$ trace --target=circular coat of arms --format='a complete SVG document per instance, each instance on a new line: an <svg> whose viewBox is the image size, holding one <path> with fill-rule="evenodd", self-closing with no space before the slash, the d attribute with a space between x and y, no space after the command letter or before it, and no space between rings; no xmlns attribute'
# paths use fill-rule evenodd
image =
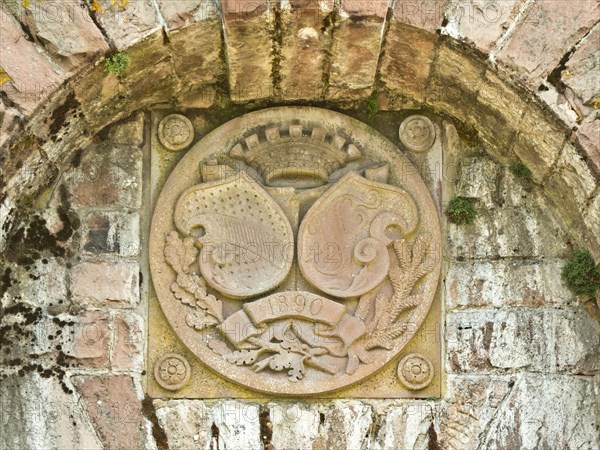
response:
<svg viewBox="0 0 600 450"><path fill-rule="evenodd" d="M396 358L425 319L437 289L441 263L441 240L438 213L423 180L397 147L368 126L345 115L317 108L283 107L249 113L223 125L194 145L171 172L163 187L153 215L150 239L150 267L157 298L170 325L189 350L219 375L252 389L276 395L316 395L349 386L366 378Z"/></svg>

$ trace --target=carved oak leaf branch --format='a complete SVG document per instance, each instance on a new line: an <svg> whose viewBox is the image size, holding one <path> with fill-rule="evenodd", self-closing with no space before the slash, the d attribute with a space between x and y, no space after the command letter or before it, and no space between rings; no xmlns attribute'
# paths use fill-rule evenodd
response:
<svg viewBox="0 0 600 450"><path fill-rule="evenodd" d="M212 339L208 341L207 345L212 351L221 356L224 356L229 354L233 352L229 349L229 348L225 342L219 339Z"/></svg>
<svg viewBox="0 0 600 450"><path fill-rule="evenodd" d="M215 317L208 315L206 311L202 309L197 309L191 313L186 316L186 323L191 327L197 330L202 330L211 326L215 325L219 323Z"/></svg>
<svg viewBox="0 0 600 450"><path fill-rule="evenodd" d="M182 239L176 231L172 231L166 238L166 245L164 251L165 260L178 274L183 273L187 273L190 265L194 262L197 255L197 250L194 245L193 238L189 237Z"/></svg>
<svg viewBox="0 0 600 450"><path fill-rule="evenodd" d="M337 373L337 367L317 360L318 357L328 353L327 349L320 347L313 347L299 340L298 333L291 324L289 330L297 335L292 341L272 342L268 339L270 335L266 329L267 335L247 339L247 343L257 348L238 350L224 355L225 359L232 364L241 365L252 365L253 371L258 372L268 369L275 371L282 371L287 368L288 379L293 382L303 380L307 366L332 374ZM263 359L258 359L264 354L271 354Z"/></svg>
<svg viewBox="0 0 600 450"><path fill-rule="evenodd" d="M186 305L194 307L195 305L195 299L194 295L190 293L181 287L178 283L175 282L171 284L171 290L176 298Z"/></svg>
<svg viewBox="0 0 600 450"><path fill-rule="evenodd" d="M176 298L184 304L197 309L186 317L186 321L189 326L199 330L223 322L222 302L213 295L207 294L205 280L195 273L191 272L191 265L195 262L198 252L193 243L192 237L181 239L176 231L172 231L167 237L164 252L166 262L174 269L177 274L176 282L172 283L171 290Z"/></svg>
<svg viewBox="0 0 600 450"><path fill-rule="evenodd" d="M225 359L230 363L235 364L239 366L244 365L249 365L254 363L258 358L262 354L269 350L262 348L251 350L241 350L235 351L229 354L225 355Z"/></svg>

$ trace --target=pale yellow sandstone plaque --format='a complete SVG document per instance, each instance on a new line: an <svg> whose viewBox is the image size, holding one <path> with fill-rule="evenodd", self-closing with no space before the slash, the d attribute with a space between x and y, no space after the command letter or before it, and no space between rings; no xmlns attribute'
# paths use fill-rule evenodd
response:
<svg viewBox="0 0 600 450"><path fill-rule="evenodd" d="M194 145L170 172L157 199L150 230L149 260L154 291L150 295L150 334L149 365L160 380L149 379L149 393L154 396L201 397L271 395L304 396L327 396L345 389L346 396L409 397L416 386L427 394L439 395L439 312L427 320L439 286L441 237L438 213L426 185L398 148L369 127L346 116L321 109L285 107L251 113L224 124ZM190 364L190 382L165 384L178 373L159 356L168 353L185 354ZM427 373L414 375L411 368L397 369L399 359L416 351L423 354ZM414 337L425 327L437 327L431 342L420 342Z"/></svg>

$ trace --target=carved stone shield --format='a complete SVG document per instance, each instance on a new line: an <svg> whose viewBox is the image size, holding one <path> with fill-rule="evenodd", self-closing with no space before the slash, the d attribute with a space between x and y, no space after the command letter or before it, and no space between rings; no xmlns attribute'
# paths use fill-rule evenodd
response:
<svg viewBox="0 0 600 450"><path fill-rule="evenodd" d="M312 207L306 215L301 225L298 236L298 259L302 273L314 286L331 295L343 298L358 296L367 293L381 283L386 276L389 268L388 246L392 243L392 239L388 234L388 228L396 228L401 236L407 236L415 229L418 219L416 205L412 198L404 191L396 187L368 180L351 172L345 176L324 194Z"/></svg>
<svg viewBox="0 0 600 450"><path fill-rule="evenodd" d="M241 173L224 180L200 184L189 189L180 196L174 211L174 221L177 228L183 236L192 236L196 247L200 249L198 263L202 276L212 288L224 294L234 297L242 297L253 296L269 290L281 283L288 273L292 264L294 251L294 240L292 230L288 220L281 209L265 191L253 179Z"/></svg>

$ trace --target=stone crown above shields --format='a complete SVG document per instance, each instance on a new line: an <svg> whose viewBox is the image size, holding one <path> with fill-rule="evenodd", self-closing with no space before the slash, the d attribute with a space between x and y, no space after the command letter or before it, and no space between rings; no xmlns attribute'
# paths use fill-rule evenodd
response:
<svg viewBox="0 0 600 450"><path fill-rule="evenodd" d="M279 128L273 127L265 130L266 141L261 141L258 134L249 135L244 141L246 149L242 143L238 143L229 153L231 157L243 161L259 172L267 186L290 185L291 182L295 187L302 188L319 186L326 183L330 175L341 168L348 162L361 158L360 150L341 136L335 134L329 142L327 138L327 131L322 128L314 128L309 135L305 135L303 125L294 124L289 126L287 135L282 135Z"/></svg>

